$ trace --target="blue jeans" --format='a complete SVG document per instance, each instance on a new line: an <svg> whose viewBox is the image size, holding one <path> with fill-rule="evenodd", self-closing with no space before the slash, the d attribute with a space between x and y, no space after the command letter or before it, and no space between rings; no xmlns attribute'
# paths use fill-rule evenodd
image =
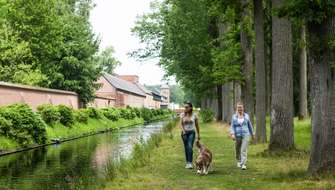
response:
<svg viewBox="0 0 335 190"><path fill-rule="evenodd" d="M195 139L195 131L186 131L185 134L181 134L184 145L185 150L186 162L192 163L193 157L193 146Z"/></svg>

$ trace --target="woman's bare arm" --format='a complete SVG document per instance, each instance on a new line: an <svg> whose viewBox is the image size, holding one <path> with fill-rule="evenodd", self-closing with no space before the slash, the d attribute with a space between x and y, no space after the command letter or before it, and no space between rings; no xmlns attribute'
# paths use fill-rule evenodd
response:
<svg viewBox="0 0 335 190"><path fill-rule="evenodd" d="M180 121L180 125L182 133L183 134L185 134L185 131L183 125L183 117L181 114Z"/></svg>

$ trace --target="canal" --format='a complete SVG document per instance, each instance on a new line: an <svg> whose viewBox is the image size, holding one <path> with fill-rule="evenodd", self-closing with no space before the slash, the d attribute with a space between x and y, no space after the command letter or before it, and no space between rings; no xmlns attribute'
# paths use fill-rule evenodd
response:
<svg viewBox="0 0 335 190"><path fill-rule="evenodd" d="M145 125L140 125L111 132L100 134L63 143L58 145L54 145L28 151L0 157L0 189L36 190L71 189L90 189L106 181L107 175L107 165L112 162L117 162L122 158L127 158L131 153L133 146L138 143L148 140L152 134L159 133L166 122L157 122Z"/></svg>

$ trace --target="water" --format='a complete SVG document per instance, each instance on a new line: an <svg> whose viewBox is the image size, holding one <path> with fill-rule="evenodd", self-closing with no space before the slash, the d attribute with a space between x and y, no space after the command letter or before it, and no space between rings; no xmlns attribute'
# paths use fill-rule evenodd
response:
<svg viewBox="0 0 335 190"><path fill-rule="evenodd" d="M106 167L109 162L116 162L122 158L128 157L131 153L133 146L140 141L146 141L152 134L160 132L166 122L158 122L156 123L123 129L113 132L100 134L60 144L6 156L0 158L0 190L15 189L21 190L32 189L36 190L71 189L87 189L91 186L105 180Z"/></svg>

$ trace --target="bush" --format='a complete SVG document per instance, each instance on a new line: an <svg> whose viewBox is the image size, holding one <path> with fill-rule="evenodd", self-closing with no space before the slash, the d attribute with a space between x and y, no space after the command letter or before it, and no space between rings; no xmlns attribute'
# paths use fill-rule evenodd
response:
<svg viewBox="0 0 335 190"><path fill-rule="evenodd" d="M37 107L38 112L41 116L44 121L48 124L53 124L59 121L61 117L61 115L56 107L50 104L43 104L45 105L41 105Z"/></svg>
<svg viewBox="0 0 335 190"><path fill-rule="evenodd" d="M138 108L133 107L129 107L129 109L133 110L132 111L136 116L136 117L140 118L141 116L141 110Z"/></svg>
<svg viewBox="0 0 335 190"><path fill-rule="evenodd" d="M59 105L58 106L57 105L58 111L60 115L60 123L64 125L64 126L68 126L68 127L73 125L75 120L74 118L73 109L68 107L64 105Z"/></svg>
<svg viewBox="0 0 335 190"><path fill-rule="evenodd" d="M120 114L121 118L126 119L128 120L133 119L136 117L136 113L134 112L129 108L121 108L120 110Z"/></svg>
<svg viewBox="0 0 335 190"><path fill-rule="evenodd" d="M88 110L87 111L90 118L99 119L101 119L103 117L103 113L99 110L95 108L91 107L90 107L86 109Z"/></svg>
<svg viewBox="0 0 335 190"><path fill-rule="evenodd" d="M117 121L121 116L120 116L121 114L119 110L114 108L106 108L102 110L103 113L106 118L113 121Z"/></svg>
<svg viewBox="0 0 335 190"><path fill-rule="evenodd" d="M200 117L203 122L206 123L212 122L214 118L214 112L212 110L208 109L201 109L200 112Z"/></svg>
<svg viewBox="0 0 335 190"><path fill-rule="evenodd" d="M25 104L16 104L9 106L0 108L0 121L1 127L0 134L10 138L16 141L22 145L26 145L34 143L42 144L46 142L46 125L41 118L39 114L33 112L29 106Z"/></svg>
<svg viewBox="0 0 335 190"><path fill-rule="evenodd" d="M87 124L89 116L89 114L87 110L85 109L78 109L80 110L75 110L74 113L74 117L77 122L83 123Z"/></svg>
<svg viewBox="0 0 335 190"><path fill-rule="evenodd" d="M144 121L148 122L152 120L153 114L151 110L152 109L145 108L141 108L141 115L144 120Z"/></svg>

